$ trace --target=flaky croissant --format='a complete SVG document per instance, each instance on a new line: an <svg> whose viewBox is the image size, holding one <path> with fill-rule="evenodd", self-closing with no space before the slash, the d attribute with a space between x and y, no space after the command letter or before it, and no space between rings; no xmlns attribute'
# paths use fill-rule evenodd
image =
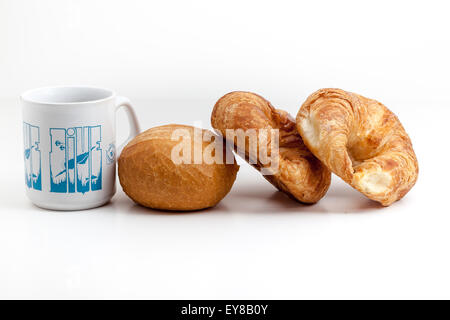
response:
<svg viewBox="0 0 450 320"><path fill-rule="evenodd" d="M300 109L297 116L297 128L307 146L315 156L321 160L329 169L369 198L387 206L400 199L414 186L418 176L418 163L409 137L396 116L382 104L377 101L352 93L337 89L321 89L309 96Z"/></svg>
<svg viewBox="0 0 450 320"><path fill-rule="evenodd" d="M315 203L324 196L330 184L331 173L323 164L308 151L296 129L294 119L285 111L277 110L264 98L256 94L248 92L231 92L219 99L214 106L211 118L212 126L225 137L227 129L237 130L239 136L239 129L245 131L251 129L257 130L259 135L260 129L279 129L279 152L278 161L279 165L278 170L263 176L281 191L304 203ZM260 171L269 166L261 161L259 153L251 148L247 140L244 150L238 150L242 156ZM266 146L258 145L258 149L268 146L271 142L268 138ZM231 142L236 146L238 137L234 137Z"/></svg>

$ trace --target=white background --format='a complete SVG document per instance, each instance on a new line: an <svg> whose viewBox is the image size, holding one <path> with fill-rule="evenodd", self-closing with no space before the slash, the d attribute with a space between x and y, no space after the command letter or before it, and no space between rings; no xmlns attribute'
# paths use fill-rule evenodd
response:
<svg viewBox="0 0 450 320"><path fill-rule="evenodd" d="M450 298L450 218L446 200L448 196L448 118L450 114L450 52L448 8L445 1L429 1L309 1L305 3L277 1L128 1L0 0L0 128L2 151L0 162L0 298L418 298ZM229 195L216 208L194 213L172 215L135 206L120 189L110 205L94 210L68 213L45 211L32 206L24 195L21 124L21 116L17 97L22 91L35 87L60 84L84 84L108 87L133 100L143 129L160 124L201 122L208 128L210 113L216 100L231 90L248 90L262 94L275 105L294 114L309 94L322 87L338 87L380 100L397 114L411 137L420 163L420 177L416 186L402 201L383 209L347 186L336 175L327 196L314 206L302 206L279 193L242 160L237 180ZM126 135L123 114L119 114L119 137Z"/></svg>

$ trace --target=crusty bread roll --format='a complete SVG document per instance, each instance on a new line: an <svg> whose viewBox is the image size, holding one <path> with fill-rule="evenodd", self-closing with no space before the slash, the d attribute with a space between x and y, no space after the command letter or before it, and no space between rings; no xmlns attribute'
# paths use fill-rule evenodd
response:
<svg viewBox="0 0 450 320"><path fill-rule="evenodd" d="M236 137L228 140L237 147L236 143L240 134L239 129L245 131L256 130L259 135L263 130L272 129L278 130L279 134L278 138L279 152L277 161L279 165L277 170L263 176L277 188L297 200L304 203L315 203L324 196L330 184L331 176L330 172L306 147L297 131L294 119L285 111L277 110L264 98L254 93L237 91L229 93L220 98L215 105L211 117L211 125L227 139L227 130L233 130L238 133ZM267 145L262 146L258 143L258 149L251 149L248 143L238 152L258 170L266 169L272 164L266 164L261 161L258 150L262 147L269 149L270 139L267 139Z"/></svg>
<svg viewBox="0 0 450 320"><path fill-rule="evenodd" d="M321 160L328 168L348 183L371 199L379 202L383 205L387 206L400 199L414 186L418 176L418 163L409 137L396 116L382 104L377 101L352 93L337 89L321 89L309 96L301 107L297 117L297 127L305 143L315 156Z"/></svg>
<svg viewBox="0 0 450 320"><path fill-rule="evenodd" d="M194 157L194 127L173 124L152 128L140 134L127 145L122 152L118 161L118 171L120 182L125 193L136 202L147 207L158 209L181 211L197 210L214 206L225 197L230 190L235 180L239 168L233 156L231 165L225 163L226 153L223 149L223 162L207 164L203 162L198 164L180 163L172 162L172 154L176 146L184 143L188 150L192 152L192 162ZM174 131L180 129L189 134L192 139L188 141L181 138L177 140L172 139ZM201 140L200 144L202 153L211 142ZM199 132L213 134L209 131L198 129Z"/></svg>

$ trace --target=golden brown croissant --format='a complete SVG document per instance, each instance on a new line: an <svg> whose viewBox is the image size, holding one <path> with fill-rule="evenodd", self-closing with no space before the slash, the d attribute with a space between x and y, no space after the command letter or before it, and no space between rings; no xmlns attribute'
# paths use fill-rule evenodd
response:
<svg viewBox="0 0 450 320"><path fill-rule="evenodd" d="M287 112L275 109L269 102L259 95L248 92L230 92L216 102L211 118L212 126L217 130L236 147L239 135L244 134L237 129L245 131L254 129L259 136L264 129L279 129L278 140L279 152L277 156L278 169L263 176L281 191L304 203L315 203L324 196L330 184L331 172L316 158L308 151L296 129L295 121ZM249 141L246 137L245 147L238 150L254 167L261 171L268 168L269 164L262 160L259 150L263 149L270 150L269 146L272 140L270 139L258 141L258 150L251 148ZM237 136L230 138L226 136L227 129L237 130Z"/></svg>
<svg viewBox="0 0 450 320"><path fill-rule="evenodd" d="M297 117L297 127L305 143L315 156L321 160L328 168L366 196L387 206L400 199L414 186L418 176L418 163L409 137L396 116L382 104L377 101L352 93L337 89L321 89L309 96L301 107Z"/></svg>

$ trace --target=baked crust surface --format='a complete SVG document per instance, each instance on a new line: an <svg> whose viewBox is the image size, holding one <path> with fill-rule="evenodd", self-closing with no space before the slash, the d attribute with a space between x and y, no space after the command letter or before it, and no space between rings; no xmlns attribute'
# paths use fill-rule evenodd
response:
<svg viewBox="0 0 450 320"><path fill-rule="evenodd" d="M331 176L330 172L306 147L296 129L294 119L286 112L282 110L277 110L264 98L254 93L238 91L226 94L216 102L211 117L211 125L226 138L226 130L231 129L235 130L240 129L244 131L251 129L256 129L259 135L259 129L279 129L279 145L278 170L271 175L263 175L266 179L281 191L303 203L315 203L324 196L330 184ZM249 143L246 143L244 150L236 150L247 161L252 160L252 164L257 170L266 169L271 166L260 159L258 151L249 147ZM270 151L270 136L265 146L258 145L258 150L263 147ZM236 136L231 142L236 148L238 138Z"/></svg>
<svg viewBox="0 0 450 320"><path fill-rule="evenodd" d="M310 95L301 107L296 119L297 123L297 128L307 146L315 156L321 160L329 169L369 198L387 206L400 199L415 185L418 175L418 162L412 146L411 140L398 119L390 110L378 101L366 98L360 95L339 89L321 89Z"/></svg>
<svg viewBox="0 0 450 320"><path fill-rule="evenodd" d="M125 193L136 202L144 206L157 209L181 211L197 210L214 206L228 194L235 180L239 168L233 156L233 163L226 164L225 153L223 151L223 163L176 164L172 160L171 154L174 147L183 140L172 140L172 135L176 129L186 130L192 139L189 143L186 139L187 147L194 156L194 127L189 126L172 124L152 128L140 134L125 147L118 160L118 173L121 185ZM202 154L211 142L202 141ZM212 135L211 131L198 129L202 133L207 132Z"/></svg>

